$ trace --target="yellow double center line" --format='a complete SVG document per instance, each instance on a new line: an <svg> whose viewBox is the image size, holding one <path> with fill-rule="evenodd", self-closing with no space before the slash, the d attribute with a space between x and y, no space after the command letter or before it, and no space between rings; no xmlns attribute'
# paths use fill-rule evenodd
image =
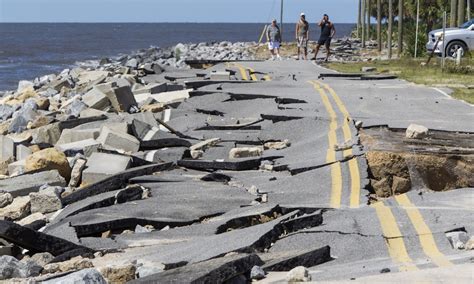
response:
<svg viewBox="0 0 474 284"><path fill-rule="evenodd" d="M372 205L375 210L379 220L386 243L388 251L391 257L396 263L400 264L400 271L409 271L418 269L408 254L403 238L402 234L398 226L394 215L389 207L385 206L383 202L379 202Z"/></svg>
<svg viewBox="0 0 474 284"><path fill-rule="evenodd" d="M449 261L445 255L440 252L433 237L431 230L425 222L421 214L416 206L412 203L407 195L403 194L395 197L395 199L399 205L403 207L412 223L416 231L422 248L424 252L431 260L435 264L440 267L446 267L454 265Z"/></svg>
<svg viewBox="0 0 474 284"><path fill-rule="evenodd" d="M333 108L329 98L326 93L326 91L329 93L335 102L339 110L344 116L342 128L345 141L351 143L352 137L350 126L349 127L350 116L344 104L335 91L327 85L312 80L311 83L321 96L324 105L330 117L330 127L328 135L329 145L326 161L328 163L332 163L331 167L332 185L330 205L334 208L341 208L342 188L342 176L341 163L337 161L336 156L337 134L338 124L337 115ZM360 204L360 174L358 165L356 159L350 159L348 163L351 180L350 207L353 208L358 208ZM348 149L343 152L344 158L351 158L353 155L352 149Z"/></svg>
<svg viewBox="0 0 474 284"><path fill-rule="evenodd" d="M237 67L239 70L241 74L243 80L248 81L249 81L249 77L247 71L247 70L249 71L251 80L256 81L258 81L258 79L256 75L253 73L255 72L254 69L250 68L247 68L242 65L237 63L233 63L233 65Z"/></svg>

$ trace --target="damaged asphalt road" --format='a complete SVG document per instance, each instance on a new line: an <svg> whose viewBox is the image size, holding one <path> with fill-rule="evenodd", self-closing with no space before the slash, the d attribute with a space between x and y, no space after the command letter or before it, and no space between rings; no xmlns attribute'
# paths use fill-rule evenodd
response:
<svg viewBox="0 0 474 284"><path fill-rule="evenodd" d="M306 266L313 280L345 280L388 272L407 271L469 263L473 253L446 236L450 233L473 236L473 183L461 188L454 186L447 191L436 192L425 183L421 186L407 169L404 177L390 176L388 195L381 196L373 183L383 182L366 156L368 151L380 151L380 141L374 129L384 126L384 131L405 129L412 123L425 125L432 131L455 131L472 134L472 106L447 98L437 90L412 85L400 80L355 81L331 76L318 79L318 75L328 70L307 62L255 62L221 63L205 70L179 70L171 77L154 74L152 79L194 88L183 93L167 92L153 94L163 105L159 111L112 115L71 126L73 130L95 129L100 124L109 125L108 133L123 137L118 130L125 129L131 151L120 151L112 146L94 149L94 139L84 142L88 149L80 149L89 161L99 154L98 160L112 156L125 166L122 170L104 174L92 166L82 169L89 181L60 197L63 208L48 216L46 225L38 232L12 223L10 219L0 222L0 237L17 246L36 252L48 252L56 256L67 253L71 256L96 254L91 263L95 267L135 265L134 282L174 283L242 281L250 280L250 271L256 265L269 274L262 282L285 280L271 275L275 272L288 271L298 266ZM30 182L10 188L15 197L39 191L40 183ZM449 150L455 152L463 147L468 161L472 156L471 143L458 145L453 137ZM408 141L399 135L386 135L384 143L396 141L389 150L408 151L395 145ZM432 148L429 140L419 140L411 154L425 153ZM408 190L401 192L396 187L401 177L411 182ZM197 77L196 73L212 73L219 78ZM70 151L78 151L77 145L64 145ZM64 243L61 250L52 245L57 242ZM24 232L33 237L17 239ZM44 243L37 247L35 237ZM372 134L361 139L361 133Z"/></svg>

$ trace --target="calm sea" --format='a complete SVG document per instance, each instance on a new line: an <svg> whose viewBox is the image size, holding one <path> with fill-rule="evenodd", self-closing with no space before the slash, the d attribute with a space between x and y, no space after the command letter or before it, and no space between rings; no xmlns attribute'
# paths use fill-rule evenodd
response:
<svg viewBox="0 0 474 284"><path fill-rule="evenodd" d="M30 80L42 75L58 72L73 65L77 62L128 53L132 51L152 46L167 47L180 43L191 43L219 41L257 41L264 26L263 24L237 24L221 23L203 24L179 23L137 24L128 23L123 24L11 24L0 23L0 90L6 90L15 89L19 80L25 79ZM349 36L354 24L337 24L338 37ZM294 23L283 26L284 39L294 39ZM313 25L312 37L317 37L319 32Z"/></svg>

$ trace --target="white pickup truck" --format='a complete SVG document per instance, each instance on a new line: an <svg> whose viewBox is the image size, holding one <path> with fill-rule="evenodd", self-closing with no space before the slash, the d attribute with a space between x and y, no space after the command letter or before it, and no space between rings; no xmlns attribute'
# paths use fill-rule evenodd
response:
<svg viewBox="0 0 474 284"><path fill-rule="evenodd" d="M426 47L429 52L432 52L434 49L435 54L442 55L443 41L445 42L446 56L454 58L456 57L456 53L458 49L462 48L464 55L470 50L474 50L474 20L470 20L472 21L467 22L458 28L452 28L446 29L445 35L443 36L443 29L435 30L430 32L428 38L429 39ZM437 47L436 44L437 40L438 42Z"/></svg>

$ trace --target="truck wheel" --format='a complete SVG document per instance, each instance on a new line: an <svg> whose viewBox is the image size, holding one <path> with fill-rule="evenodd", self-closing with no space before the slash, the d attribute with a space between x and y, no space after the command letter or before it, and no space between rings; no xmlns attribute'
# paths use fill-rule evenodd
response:
<svg viewBox="0 0 474 284"><path fill-rule="evenodd" d="M446 57L449 57L456 58L456 53L459 48L462 48L463 52L462 51L463 56L467 53L468 49L466 45L463 42L459 41L451 41L446 48Z"/></svg>

